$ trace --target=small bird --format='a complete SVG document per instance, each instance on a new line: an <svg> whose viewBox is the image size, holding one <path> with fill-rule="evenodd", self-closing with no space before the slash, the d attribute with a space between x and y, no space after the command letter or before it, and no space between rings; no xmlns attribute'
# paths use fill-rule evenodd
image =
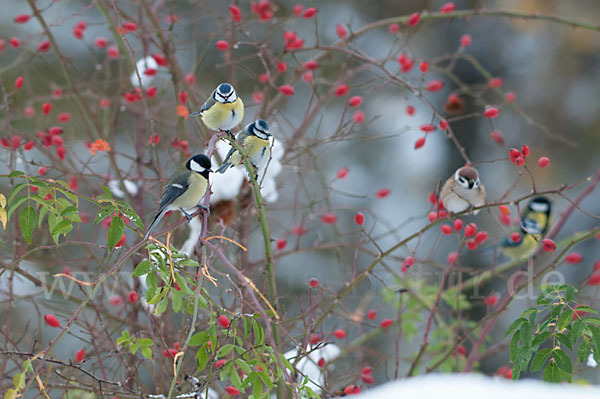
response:
<svg viewBox="0 0 600 399"><path fill-rule="evenodd" d="M191 114L189 116L196 116L200 115L202 120L207 127L212 130L219 130L228 132L242 122L244 114L244 105L242 101L238 96L233 86L228 83L220 83L203 105L199 111Z"/></svg>
<svg viewBox="0 0 600 399"><path fill-rule="evenodd" d="M534 197L528 204L527 208L523 213L521 217L522 225L520 229L521 234L518 241L514 241L510 238L506 237L502 242L500 248L501 252L506 256L513 259L527 258L535 251L549 227L551 220L551 202L545 197Z"/></svg>
<svg viewBox="0 0 600 399"><path fill-rule="evenodd" d="M190 222L192 216L186 211L198 206L205 194L208 188L209 173L211 172L211 161L205 154L197 154L188 159L185 164L178 168L164 190L161 197L158 213L151 224L144 238L146 240L162 218L166 212L173 210L180 210Z"/></svg>
<svg viewBox="0 0 600 399"><path fill-rule="evenodd" d="M272 135L270 134L267 123L263 119L259 119L247 125L244 130L239 133L236 139L244 149L246 155L250 160L251 164L257 169L266 162L269 156ZM223 173L230 167L242 165L243 161L240 153L233 146L228 153L222 165L215 171Z"/></svg>
<svg viewBox="0 0 600 399"><path fill-rule="evenodd" d="M467 165L456 170L453 176L449 177L442 187L440 197L446 210L451 213L460 213L470 208L477 207L484 205L486 196L485 188L481 185L478 171L474 168ZM472 213L477 214L478 210Z"/></svg>

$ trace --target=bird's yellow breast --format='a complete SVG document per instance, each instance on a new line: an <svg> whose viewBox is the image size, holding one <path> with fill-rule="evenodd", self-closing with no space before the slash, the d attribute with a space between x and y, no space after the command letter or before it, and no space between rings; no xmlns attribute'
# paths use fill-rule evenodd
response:
<svg viewBox="0 0 600 399"><path fill-rule="evenodd" d="M188 180L189 184L188 188L185 193L176 199L172 204L174 206L185 209L189 209L197 206L204 196L206 192L208 185L208 180L201 175L197 173L191 173Z"/></svg>
<svg viewBox="0 0 600 399"><path fill-rule="evenodd" d="M223 103L217 102L210 108L202 112L202 120L207 127L213 130L230 130L242 122L244 113L244 106L242 100L239 98L231 103Z"/></svg>
<svg viewBox="0 0 600 399"><path fill-rule="evenodd" d="M243 146L245 154L250 158L252 164L256 166L261 162L264 156L268 155L269 140L264 140L253 135L247 137L244 141ZM242 164L241 154L237 151L231 156L231 163L236 166Z"/></svg>

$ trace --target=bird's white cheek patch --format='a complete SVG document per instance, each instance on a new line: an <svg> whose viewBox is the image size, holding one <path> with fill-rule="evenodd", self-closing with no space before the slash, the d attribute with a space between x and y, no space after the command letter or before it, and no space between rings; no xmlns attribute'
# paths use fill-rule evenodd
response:
<svg viewBox="0 0 600 399"><path fill-rule="evenodd" d="M196 171L194 172L200 173L204 172L206 169L199 164L193 160L190 161L190 166L191 170Z"/></svg>

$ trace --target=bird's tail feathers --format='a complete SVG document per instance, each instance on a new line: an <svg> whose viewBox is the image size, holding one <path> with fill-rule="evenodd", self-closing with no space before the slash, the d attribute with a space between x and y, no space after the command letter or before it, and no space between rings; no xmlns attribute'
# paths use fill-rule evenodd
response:
<svg viewBox="0 0 600 399"><path fill-rule="evenodd" d="M231 167L231 162L224 162L216 171L216 172L223 173L230 167Z"/></svg>
<svg viewBox="0 0 600 399"><path fill-rule="evenodd" d="M164 209L158 213L150 225L144 237L144 241L145 239L146 241L152 232L156 227L160 221L167 211L167 208Z"/></svg>

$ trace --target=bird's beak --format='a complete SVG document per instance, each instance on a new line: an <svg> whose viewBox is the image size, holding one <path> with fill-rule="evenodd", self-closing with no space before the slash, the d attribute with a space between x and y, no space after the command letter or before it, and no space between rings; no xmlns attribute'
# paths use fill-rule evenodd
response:
<svg viewBox="0 0 600 399"><path fill-rule="evenodd" d="M468 181L469 189L472 189L475 183L475 181L471 179L471 180Z"/></svg>
<svg viewBox="0 0 600 399"><path fill-rule="evenodd" d="M197 111L199 112L195 112L188 115L188 117L191 117L201 115L202 111Z"/></svg>
<svg viewBox="0 0 600 399"><path fill-rule="evenodd" d="M211 173L213 173L215 172L211 169L207 170Z"/></svg>

